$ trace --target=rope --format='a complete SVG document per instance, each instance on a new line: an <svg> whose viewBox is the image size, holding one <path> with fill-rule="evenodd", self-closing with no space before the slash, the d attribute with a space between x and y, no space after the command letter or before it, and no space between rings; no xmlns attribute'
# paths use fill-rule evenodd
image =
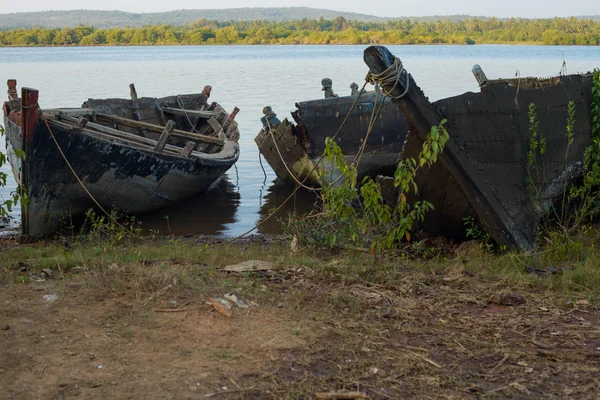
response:
<svg viewBox="0 0 600 400"><path fill-rule="evenodd" d="M185 116L192 129L195 133L199 133L195 128L194 124L191 121L186 111L187 111L183 106L180 101L180 100L179 96L176 96L176 99L179 106L184 113Z"/></svg>
<svg viewBox="0 0 600 400"><path fill-rule="evenodd" d="M267 179L267 174L263 165L262 160L262 156L260 152L258 153L259 159L259 163L264 175L264 180L263 184L265 184Z"/></svg>
<svg viewBox="0 0 600 400"><path fill-rule="evenodd" d="M37 102L28 106L25 106L21 105L21 109L26 109L26 110L35 108L39 108L39 104ZM41 109L40 110L41 112Z"/></svg>
<svg viewBox="0 0 600 400"><path fill-rule="evenodd" d="M246 236L252 232L257 229L265 223L271 218L291 200L295 195L301 186L296 186L293 192L270 214L266 218L249 230L241 234L236 237L221 243L212 245L206 248L214 248L230 244ZM332 140L335 140L341 131L349 116L358 102L362 94L362 89L364 89L369 82L366 80L364 85L356 99L352 105L350 110L344 119L341 125L338 129L336 133L332 138ZM318 168L318 166L325 156L323 153L319 158L310 172L303 180L302 183Z"/></svg>
<svg viewBox="0 0 600 400"><path fill-rule="evenodd" d="M405 96L408 92L410 83L409 74L406 73L406 78L405 91L400 95L396 96L392 96L392 93L400 82L401 76L405 71L402 63L400 59L394 56L394 63L380 74L375 74L371 70L367 76L367 79L374 84L378 83L384 93L385 97L389 97L393 99L399 99ZM391 90L386 90L386 86L393 84Z"/></svg>

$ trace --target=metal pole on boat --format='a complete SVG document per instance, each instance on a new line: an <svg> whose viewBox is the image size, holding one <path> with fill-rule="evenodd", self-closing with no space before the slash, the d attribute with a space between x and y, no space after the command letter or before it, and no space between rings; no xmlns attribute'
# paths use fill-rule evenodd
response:
<svg viewBox="0 0 600 400"><path fill-rule="evenodd" d="M22 149L26 155L24 160L22 160L21 177L21 196L25 197L28 191L29 185L29 170L28 166L29 160L29 144L32 138L39 119L38 96L39 94L38 90L24 87L21 93L22 108L21 121ZM21 228L22 234L21 241L25 241L29 233L29 222L27 201L21 201Z"/></svg>

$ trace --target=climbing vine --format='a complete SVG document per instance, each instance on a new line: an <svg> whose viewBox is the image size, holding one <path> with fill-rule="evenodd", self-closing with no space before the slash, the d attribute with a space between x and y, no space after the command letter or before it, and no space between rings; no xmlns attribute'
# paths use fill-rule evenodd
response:
<svg viewBox="0 0 600 400"><path fill-rule="evenodd" d="M357 181L357 169L355 163L348 163L339 146L330 138L326 139L325 158L330 165L340 171L344 179L334 184L325 183L321 192L322 210L306 217L293 219L288 228L291 233L306 243L321 247L349 246L367 248L373 252L395 247L404 240L410 241L411 233L418 221L422 221L429 210L433 209L433 205L425 201L417 201L410 205L407 196L412 189L416 193L418 188L414 180L419 168L428 167L437 161L438 155L442 152L450 136L444 126L447 120L442 120L439 126L432 127L417 159L409 158L398 163L394 176L393 183L397 196L396 202L384 202L381 185L369 177L365 177L358 188Z"/></svg>
<svg viewBox="0 0 600 400"><path fill-rule="evenodd" d="M574 139L575 113L575 104L572 100L568 104L567 120L565 132L567 143L565 155L564 187L561 201L555 203L543 197L543 191L546 185L545 177L538 167L538 160L546 151L546 143L545 139L539 130L539 122L537 118L535 104L529 104L529 120L530 142L527 157L527 168L528 176L526 184L533 205L539 214L546 217L543 221L548 222L557 222L566 233L580 227L585 223L590 221L600 213L600 193L598 189L600 185L600 69L596 69L593 74L592 85L592 99L590 111L591 131L591 144L585 151L582 172L582 178L578 181L569 185L567 181L569 164L568 159L569 152Z"/></svg>
<svg viewBox="0 0 600 400"><path fill-rule="evenodd" d="M14 207L22 198L22 197L19 191L14 191L9 194L8 199L6 199L2 196L0 196L0 219L6 219L10 218ZM1 171L0 172L0 188L5 187L7 182L7 174ZM0 151L0 168L6 164L7 160L7 155ZM16 149L15 152L18 157L24 158L24 154L22 150ZM0 126L0 137L4 136L5 131L4 127Z"/></svg>
<svg viewBox="0 0 600 400"><path fill-rule="evenodd" d="M600 213L600 193L598 189L600 186L600 69L594 69L591 89L592 99L590 111L591 131L591 141L590 145L586 150L584 158L583 177L581 184L572 186L569 191L568 200L569 203L577 202L577 206L574 211L572 219L575 227L579 226L584 222L589 221Z"/></svg>

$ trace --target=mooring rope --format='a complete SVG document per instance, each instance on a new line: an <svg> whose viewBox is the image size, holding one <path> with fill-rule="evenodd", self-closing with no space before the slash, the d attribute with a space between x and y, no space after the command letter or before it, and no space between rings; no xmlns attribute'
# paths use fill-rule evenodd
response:
<svg viewBox="0 0 600 400"><path fill-rule="evenodd" d="M179 96L176 96L177 103L183 112L186 117L187 120L191 127L194 132L199 134L200 132L197 131L194 125L191 121L189 116L188 115L187 111L183 106L180 101L180 100Z"/></svg>
<svg viewBox="0 0 600 400"><path fill-rule="evenodd" d="M227 240L227 241L209 246L206 248L214 248L230 244L246 236L264 224L286 205L295 195L302 186L296 186L294 190L275 210L259 223L252 228L234 238ZM340 133L348 118L358 102L362 94L364 89L369 82L370 81L366 80L357 98L352 105L348 113L332 139L335 140ZM301 182L304 183L308 178L318 167L318 166L325 156L323 153L314 165L312 169Z"/></svg>

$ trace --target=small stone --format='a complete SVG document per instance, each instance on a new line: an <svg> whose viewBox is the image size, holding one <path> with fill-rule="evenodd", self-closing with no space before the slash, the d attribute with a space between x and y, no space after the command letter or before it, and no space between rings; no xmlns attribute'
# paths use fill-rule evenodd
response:
<svg viewBox="0 0 600 400"><path fill-rule="evenodd" d="M526 301L523 295L516 293L501 293L499 296L498 300L498 304L506 306L516 306L524 304Z"/></svg>
<svg viewBox="0 0 600 400"><path fill-rule="evenodd" d="M0 330L5 330L5 331L10 329L10 326L6 324L4 325L0 325Z"/></svg>
<svg viewBox="0 0 600 400"><path fill-rule="evenodd" d="M48 302L53 302L57 300L58 298L59 297L55 294L47 294L42 297L43 299L44 300Z"/></svg>
<svg viewBox="0 0 600 400"><path fill-rule="evenodd" d="M284 307L284 303L283 302L279 302L277 306L279 308L283 308Z"/></svg>
<svg viewBox="0 0 600 400"><path fill-rule="evenodd" d="M371 367L369 370L372 375L376 375L381 377L385 377L387 376L387 372L386 374L385 370L375 367Z"/></svg>

